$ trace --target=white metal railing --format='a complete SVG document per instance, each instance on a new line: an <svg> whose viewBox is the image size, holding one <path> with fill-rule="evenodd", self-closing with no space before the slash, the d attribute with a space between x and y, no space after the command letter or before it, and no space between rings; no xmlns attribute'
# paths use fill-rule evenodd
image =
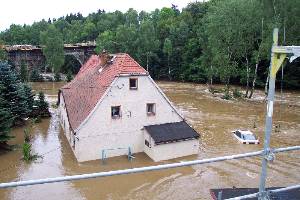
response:
<svg viewBox="0 0 300 200"><path fill-rule="evenodd" d="M225 161L236 159L240 159L250 157L264 155L264 150L260 150L262 151L258 151L241 154L232 155L212 158L197 160L180 162L160 165L136 168L119 170L104 172L77 175L58 177L33 180L3 183L0 183L0 188L7 188L11 187L24 186L41 184L58 182L71 181L94 178L111 176L128 174L145 172L150 171L160 170L172 168L182 167L195 165ZM300 146L294 146L288 147L273 149L269 152L276 153L296 150L300 150Z"/></svg>

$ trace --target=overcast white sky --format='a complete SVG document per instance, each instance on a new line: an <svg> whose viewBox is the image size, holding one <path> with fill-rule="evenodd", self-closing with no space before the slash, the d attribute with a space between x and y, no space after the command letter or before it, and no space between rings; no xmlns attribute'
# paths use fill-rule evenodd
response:
<svg viewBox="0 0 300 200"><path fill-rule="evenodd" d="M123 12L128 10L129 8L133 8L139 11L143 10L147 11L151 11L156 8L169 7L173 4L178 5L178 8L181 9L186 6L189 2L193 2L197 0L193 0L126 0L2 0L0 4L0 31L7 29L12 24L31 24L35 21L40 21L41 19L56 18L63 16L70 13L75 13L79 12L86 16L91 12L95 12L99 9L103 9L106 11L112 11L119 10Z"/></svg>

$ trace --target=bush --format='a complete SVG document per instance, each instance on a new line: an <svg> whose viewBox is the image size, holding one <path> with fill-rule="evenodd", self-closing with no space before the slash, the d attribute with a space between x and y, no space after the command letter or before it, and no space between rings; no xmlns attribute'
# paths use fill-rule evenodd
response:
<svg viewBox="0 0 300 200"><path fill-rule="evenodd" d="M21 62L20 74L20 78L22 82L27 82L28 80L28 70L26 65L24 61Z"/></svg>
<svg viewBox="0 0 300 200"><path fill-rule="evenodd" d="M209 88L209 92L213 93L211 94L222 93L223 91L223 89L221 89L215 88L210 86Z"/></svg>
<svg viewBox="0 0 300 200"><path fill-rule="evenodd" d="M222 99L228 100L232 98L232 96L230 94L229 87L226 87L224 91L224 96L223 94Z"/></svg>
<svg viewBox="0 0 300 200"><path fill-rule="evenodd" d="M49 106L48 102L46 102L44 93L43 92L39 92L39 94L37 104L39 112L39 116L44 117L48 117L50 116L49 109L48 111Z"/></svg>
<svg viewBox="0 0 300 200"><path fill-rule="evenodd" d="M73 78L71 71L68 71L67 75L66 79L67 77L67 82L70 82Z"/></svg>
<svg viewBox="0 0 300 200"><path fill-rule="evenodd" d="M37 159L39 157L41 157L39 155L35 154L32 153L32 145L30 143L26 142L25 141L22 147L23 153L23 160L27 162L33 161Z"/></svg>
<svg viewBox="0 0 300 200"><path fill-rule="evenodd" d="M35 82L42 82L43 80L43 78L40 74L39 70L35 68L31 71L30 77L30 81Z"/></svg>
<svg viewBox="0 0 300 200"><path fill-rule="evenodd" d="M27 129L28 128L24 129L24 141L28 143L29 141L30 143L31 138L29 130Z"/></svg>
<svg viewBox="0 0 300 200"><path fill-rule="evenodd" d="M42 120L40 116L38 114L38 116L32 119L32 123L36 124L34 123L40 123Z"/></svg>
<svg viewBox="0 0 300 200"><path fill-rule="evenodd" d="M30 86L24 83L21 83L17 76L17 74L7 62L0 62L0 116L1 120L0 121L0 135L2 135L3 130L7 130L11 126L16 125L20 125L24 124L24 119L30 116L32 110L33 102L33 95ZM2 121L7 124L11 124L9 125L2 126ZM6 133L8 131L3 131Z"/></svg>
<svg viewBox="0 0 300 200"><path fill-rule="evenodd" d="M210 86L209 88L209 92L213 94L215 93L215 89L214 88Z"/></svg>
<svg viewBox="0 0 300 200"><path fill-rule="evenodd" d="M241 98L242 96L242 94L236 87L233 91L233 97L236 98Z"/></svg>
<svg viewBox="0 0 300 200"><path fill-rule="evenodd" d="M56 83L57 82L61 81L61 78L60 73L56 72L58 73L55 73L54 78Z"/></svg>

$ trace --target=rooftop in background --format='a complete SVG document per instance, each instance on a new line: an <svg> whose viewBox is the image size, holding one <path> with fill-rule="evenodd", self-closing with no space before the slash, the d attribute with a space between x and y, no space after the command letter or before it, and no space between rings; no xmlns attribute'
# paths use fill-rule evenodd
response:
<svg viewBox="0 0 300 200"><path fill-rule="evenodd" d="M192 139L199 138L199 134L193 129L184 121L180 122L174 123L169 123L157 125L144 126L146 130L154 140L156 145L157 144L170 143L172 142Z"/></svg>
<svg viewBox="0 0 300 200"><path fill-rule="evenodd" d="M222 192L222 199L227 199L241 196L251 194L256 193L259 191L258 188L237 188L233 187L235 188L228 188L214 189L210 189L210 191L211 195L214 200L217 200L218 194L220 192ZM294 189L292 190L275 193L271 193L270 195L271 199L276 199L281 200L279 199L290 200L299 200L300 198L300 189ZM267 188L267 190L273 190L281 188L282 187L269 187L271 188ZM247 198L247 200L254 200L258 198L256 198Z"/></svg>

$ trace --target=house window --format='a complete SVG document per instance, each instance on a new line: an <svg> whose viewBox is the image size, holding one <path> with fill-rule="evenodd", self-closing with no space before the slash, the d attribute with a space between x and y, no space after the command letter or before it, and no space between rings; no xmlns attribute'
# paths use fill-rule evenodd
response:
<svg viewBox="0 0 300 200"><path fill-rule="evenodd" d="M130 78L129 81L129 88L132 90L136 90L138 87L138 79L136 78Z"/></svg>
<svg viewBox="0 0 300 200"><path fill-rule="evenodd" d="M153 103L147 103L146 109L147 115L155 115L155 104Z"/></svg>
<svg viewBox="0 0 300 200"><path fill-rule="evenodd" d="M145 145L149 147L150 148L151 148L150 144L148 140L145 140Z"/></svg>
<svg viewBox="0 0 300 200"><path fill-rule="evenodd" d="M122 106L112 106L111 109L111 117L114 119L122 117L121 116L121 112L120 107Z"/></svg>

